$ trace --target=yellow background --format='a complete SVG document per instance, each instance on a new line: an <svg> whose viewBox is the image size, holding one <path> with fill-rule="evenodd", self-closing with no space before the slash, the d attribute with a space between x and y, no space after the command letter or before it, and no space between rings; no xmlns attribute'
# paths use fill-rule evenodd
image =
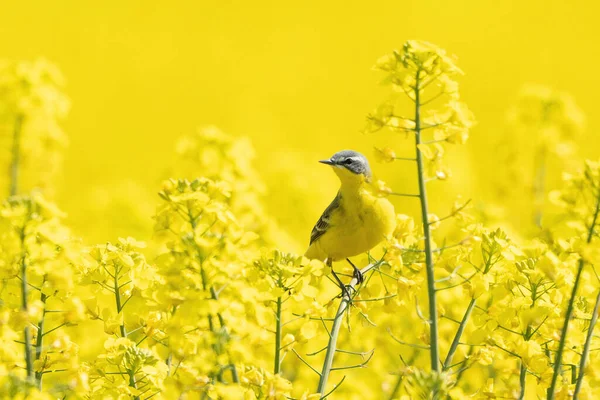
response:
<svg viewBox="0 0 600 400"><path fill-rule="evenodd" d="M376 59L410 39L429 40L459 57L459 65L467 74L461 81L461 95L479 121L465 149L455 149L454 177L443 189L480 200L486 195L473 181L494 179L491 170L504 168L494 161L494 146L505 129L505 113L523 83L543 83L572 94L589 119L585 135L579 139L583 156L595 158L598 148L595 134L600 130L596 99L600 93L598 3L589 1L464 1L276 2L191 1L187 2L133 1L3 1L0 10L0 57L11 59L34 59L40 55L58 64L68 81L67 92L74 104L64 127L72 142L65 155L64 174L59 185L58 203L69 213L69 224L90 240L103 241L137 232L132 221L123 222L101 207L91 207L90 198L106 202L140 195L152 200L134 210L148 217L152 214L160 179L168 177L176 139L202 125L215 124L228 134L250 136L257 150L257 166L266 178L273 214L303 242L312 224L335 193L335 176L314 161L346 147L372 154L373 143L392 144L403 155L396 139L360 135L366 114L384 99L386 91L377 85L379 76L370 70ZM314 209L297 216L277 206L291 202L278 185L288 183L278 171L304 171L294 176L296 188L322 186L309 195L315 196ZM401 191L413 190L414 176L403 186L401 163L391 166L374 165L374 170Z"/></svg>

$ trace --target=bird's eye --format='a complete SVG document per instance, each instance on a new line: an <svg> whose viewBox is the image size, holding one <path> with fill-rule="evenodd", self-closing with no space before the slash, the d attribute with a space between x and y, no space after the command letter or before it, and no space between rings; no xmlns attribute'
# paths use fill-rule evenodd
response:
<svg viewBox="0 0 600 400"><path fill-rule="evenodd" d="M351 159L346 159L345 161L344 159L344 164L347 165L349 165L353 163L353 160Z"/></svg>

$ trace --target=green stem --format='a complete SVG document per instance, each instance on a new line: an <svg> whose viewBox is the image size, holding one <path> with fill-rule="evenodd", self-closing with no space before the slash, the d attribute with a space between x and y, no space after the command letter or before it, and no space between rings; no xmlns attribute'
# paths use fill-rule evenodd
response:
<svg viewBox="0 0 600 400"><path fill-rule="evenodd" d="M520 386L520 394L518 399L523 400L525 397L527 368L521 357L520 362L520 380L519 378ZM531 289L531 296L532 302L530 306L530 310L534 308L536 303L538 286L534 284ZM528 323L524 337L524 341L528 342L536 331L535 332L532 328ZM541 327L542 322L537 328Z"/></svg>
<svg viewBox="0 0 600 400"><path fill-rule="evenodd" d="M562 357L566 341L566 337L570 320L572 316L575 298L578 288L580 279L584 264L583 260L580 260L571 296L568 305L561 333L561 337L555 358L554 369L551 384L548 390L548 400L553 400L556 393L554 393L557 381L560 374L562 363Z"/></svg>
<svg viewBox="0 0 600 400"><path fill-rule="evenodd" d="M337 349L337 342L341 325L342 325L343 317L345 312L352 300L348 294L354 289L358 283L357 279L353 278L343 291L342 290L343 295L331 328L330 336L319 382L318 387L316 392L324 395L326 391L327 382L332 368L334 356ZM360 271L363 276L371 270L379 266L381 262L377 262L368 265Z"/></svg>
<svg viewBox="0 0 600 400"><path fill-rule="evenodd" d="M203 290L208 290L208 286L206 274L203 267L203 261L199 255L198 259L200 263L200 273ZM209 326L210 331L214 333L215 329L213 321L212 314L209 313L207 316L207 319ZM214 301L216 298L215 293L213 293L213 289L211 286L210 288L211 297ZM215 350L216 353L216 347L212 346Z"/></svg>
<svg viewBox="0 0 600 400"><path fill-rule="evenodd" d="M115 264L114 269L115 273L114 274L114 288L116 305L117 313L120 314L122 310L122 306L120 293L118 280L119 276L119 270ZM127 333L125 327L124 320L123 320L120 326L120 332L122 337L126 337Z"/></svg>
<svg viewBox="0 0 600 400"><path fill-rule="evenodd" d="M135 376L135 371L128 371L129 379L129 386L134 388L138 388L137 387ZM134 399L136 400L140 400L140 398L139 396L135 396Z"/></svg>
<svg viewBox="0 0 600 400"><path fill-rule="evenodd" d="M46 311L46 303L48 296L42 292L41 295L41 301L44 305L44 308L42 316L37 326L36 345L36 351L35 360L39 360L41 356L43 346L44 326ZM37 381L38 381L38 389L41 390L42 388L42 384L43 372L42 371L34 373Z"/></svg>
<svg viewBox="0 0 600 400"><path fill-rule="evenodd" d="M16 116L13 133L12 159L10 169L10 189L9 193L12 197L18 193L18 179L19 175L20 155L20 144L22 127L24 116L20 114Z"/></svg>
<svg viewBox="0 0 600 400"><path fill-rule="evenodd" d="M464 332L467 323L469 319L473 309L476 303L476 299L472 298L469 304L457 331L454 338L449 351L443 365L443 371L448 370L452 364L452 360L460 342L461 337Z"/></svg>
<svg viewBox="0 0 600 400"><path fill-rule="evenodd" d="M520 360L520 380L519 378L520 385L520 389L519 400L523 400L525 398L526 386L526 381L527 369L525 364L522 358ZM529 341L535 332L532 329L531 325L528 325L524 336L525 342ZM532 303L530 309L534 308L536 301L537 290L537 286L533 286L531 293Z"/></svg>
<svg viewBox="0 0 600 400"><path fill-rule="evenodd" d="M115 298L117 313L121 314L123 307L121 300L119 285L119 281L118 283L120 269L114 264L114 278L113 282L114 286ZM135 377L135 371L127 371L129 378L129 387L137 388L137 385ZM123 320L120 326L120 333L123 338L127 337L127 332L125 327L124 316L122 316ZM135 396L134 399L139 400L140 398L139 396Z"/></svg>
<svg viewBox="0 0 600 400"><path fill-rule="evenodd" d="M194 246L197 252L196 256L200 265L200 273L203 290L209 290L212 300L218 301L219 297L213 285L209 285L208 278L202 264L204 261L200 247L196 243ZM232 363L230 365L233 383L239 383L239 377L236 366ZM191 210L188 209L189 222L194 236L195 237L196 222L191 213ZM210 332L216 332L214 325L212 314L208 314L207 318L209 325ZM226 329L225 321L220 313L216 313L222 329ZM221 353L217 346L213 344L213 349L218 356ZM217 380L222 381L221 373L219 375Z"/></svg>
<svg viewBox="0 0 600 400"><path fill-rule="evenodd" d="M399 391L403 381L404 376L403 375L399 375L395 385L391 393L390 392L389 400L394 400L396 397Z"/></svg>
<svg viewBox="0 0 600 400"><path fill-rule="evenodd" d="M209 290L211 294L211 298L214 300L218 300L218 297L212 286L209 287L208 280L206 273L203 267L204 260L201 249L194 240L194 247L197 253L196 256L200 266L200 274L203 290L205 291ZM188 221L192 229L192 234L195 240L196 235L195 230L197 225L195 220L190 209L188 209ZM209 326L210 331L214 333L215 331L212 315L210 312L207 316L207 319ZM218 354L216 346L213 346L214 351Z"/></svg>
<svg viewBox="0 0 600 400"><path fill-rule="evenodd" d="M26 259L27 253L25 243L25 227L24 225L21 231L20 238L22 248L21 269L21 284L22 306L23 312L27 313L28 307L28 291L27 268L27 263ZM31 336L30 328L27 324L24 329L24 348L27 377L31 379L34 378L33 363L32 357Z"/></svg>
<svg viewBox="0 0 600 400"><path fill-rule="evenodd" d="M583 268L585 264L584 259L580 257L577 273L568 305L561 333L561 338L559 342L559 346L556 353L553 374L550 386L548 390L548 400L553 400L555 396L555 391L556 385L561 369L563 351L566 343L566 338L569 325L573 312L575 299L577 292ZM600 212L600 192L599 190L596 200L596 205L591 225L590 225L587 238L588 245L592 240L599 212Z"/></svg>
<svg viewBox="0 0 600 400"><path fill-rule="evenodd" d="M401 388L404 376L404 374L400 373L399 372L398 377L398 378L394 387L390 394L389 399L387 400L394 400L398 394ZM413 365L419 353L418 351L413 352L413 353L411 357L405 365Z"/></svg>
<svg viewBox="0 0 600 400"><path fill-rule="evenodd" d="M523 400L525 395L526 376L527 370L525 365L522 359L520 361L520 375L519 379L520 385L520 393L518 398L519 400Z"/></svg>
<svg viewBox="0 0 600 400"><path fill-rule="evenodd" d="M427 282L427 288L429 304L430 344L430 358L432 371L439 372L439 344L438 323L436 297L433 256L431 242L431 232L428 220L428 207L423 156L418 146L422 143L421 136L420 105L420 70L417 70L415 90L415 141L419 188L419 194L424 234Z"/></svg>
<svg viewBox="0 0 600 400"><path fill-rule="evenodd" d="M573 397L573 400L577 399L580 391L584 375L585 366L587 359L589 355L593 334L594 328L597 322L600 303L600 292L599 290L596 300L587 334L585 343L580 362L579 368L579 372Z"/></svg>
<svg viewBox="0 0 600 400"><path fill-rule="evenodd" d="M281 344L282 326L281 317L282 301L281 297L278 296L276 306L276 326L275 349L274 372L274 374L279 374L281 365L280 357L281 351Z"/></svg>

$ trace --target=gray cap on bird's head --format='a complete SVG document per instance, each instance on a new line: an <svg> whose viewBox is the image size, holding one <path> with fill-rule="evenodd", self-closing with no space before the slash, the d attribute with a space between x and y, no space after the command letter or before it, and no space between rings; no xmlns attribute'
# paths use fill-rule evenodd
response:
<svg viewBox="0 0 600 400"><path fill-rule="evenodd" d="M369 181L372 176L368 161L364 155L352 150L344 150L334 154L329 160L322 160L319 162L329 165L341 167L345 168L355 174L363 174Z"/></svg>

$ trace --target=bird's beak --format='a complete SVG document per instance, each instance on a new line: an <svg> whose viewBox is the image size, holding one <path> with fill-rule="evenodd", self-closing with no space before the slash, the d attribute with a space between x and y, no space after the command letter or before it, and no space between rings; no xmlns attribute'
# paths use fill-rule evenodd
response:
<svg viewBox="0 0 600 400"><path fill-rule="evenodd" d="M328 165L335 165L335 163L330 159L328 160L321 160L318 162Z"/></svg>

